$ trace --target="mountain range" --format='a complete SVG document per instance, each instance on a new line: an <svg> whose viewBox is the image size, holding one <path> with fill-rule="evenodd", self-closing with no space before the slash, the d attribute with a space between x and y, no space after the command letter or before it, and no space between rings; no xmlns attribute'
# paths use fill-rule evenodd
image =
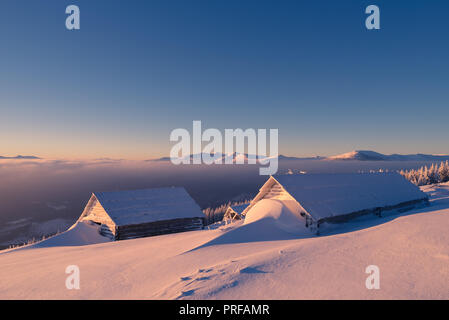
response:
<svg viewBox="0 0 449 320"><path fill-rule="evenodd" d="M291 160L317 160L340 161L414 161L442 161L449 160L449 155L416 154L409 154L405 155L399 154L394 154L388 155L368 150L355 150L350 152L338 155L327 157L318 156L314 157L296 157L281 155L277 159L286 161ZM246 163L248 159L257 159L257 156L252 154L243 154L234 152L233 154L227 154L217 153L217 160L225 164L225 160L231 158L234 163L235 163L237 159L243 159ZM170 157L162 157L162 158L147 160L150 161L170 161ZM188 158L193 159L196 155L191 154ZM264 157L261 159L268 159L271 157ZM204 155L205 154L197 154L196 156Z"/></svg>
<svg viewBox="0 0 449 320"><path fill-rule="evenodd" d="M449 155L417 154L392 154L388 155L368 150L355 150L350 152L328 157L319 156L311 157L298 157L281 155L277 156L280 161L298 160L326 160L330 161L334 160L343 161L444 161L449 160ZM242 159L246 164L249 159L257 159L257 155L245 153L239 153L235 152L231 154L217 153L217 162L225 163L231 159L234 164L238 159ZM34 156L28 156L19 155L15 156L0 156L0 160L32 160L41 159L40 157ZM170 162L170 157L162 157L160 158L146 160L151 162L155 161L166 162ZM195 155L193 154L187 157L191 160L196 156L204 156L205 153ZM268 160L273 157L265 157L260 160Z"/></svg>
<svg viewBox="0 0 449 320"><path fill-rule="evenodd" d="M442 155L420 154L410 154L406 155L396 154L387 155L379 153L374 151L361 150L354 151L335 156L328 157L327 160L347 160L370 161L440 161L449 160L449 155Z"/></svg>
<svg viewBox="0 0 449 320"><path fill-rule="evenodd" d="M39 157L33 156L28 156L16 155L18 156L10 157L4 156L0 156L0 159L14 159L18 160L29 159L40 159Z"/></svg>

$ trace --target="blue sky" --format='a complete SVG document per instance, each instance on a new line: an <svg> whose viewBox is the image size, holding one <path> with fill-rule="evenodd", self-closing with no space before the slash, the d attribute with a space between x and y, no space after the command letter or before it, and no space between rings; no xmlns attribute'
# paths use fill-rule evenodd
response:
<svg viewBox="0 0 449 320"><path fill-rule="evenodd" d="M44 157L112 157L142 159L167 155L170 149L169 134L175 128L191 128L193 120L202 120L204 128L279 128L280 153L299 156L336 154L356 149L371 149L386 153L449 153L448 107L449 85L449 1L350 1L178 0L91 1L61 0L1 0L0 5L0 142L0 155L35 154ZM81 31L68 31L65 27L65 6L77 4L81 11ZM365 7L371 4L379 5L381 12L381 30L369 31L365 28Z"/></svg>

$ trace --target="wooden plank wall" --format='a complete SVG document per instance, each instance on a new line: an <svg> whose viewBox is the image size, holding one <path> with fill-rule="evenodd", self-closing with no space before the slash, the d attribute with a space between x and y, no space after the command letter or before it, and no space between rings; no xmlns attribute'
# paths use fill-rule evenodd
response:
<svg viewBox="0 0 449 320"><path fill-rule="evenodd" d="M412 209L416 206L421 204L425 205L429 202L428 198L423 198L425 199L421 199L410 201L404 202L396 205L369 209L353 212L348 214L331 217L321 219L317 222L320 224L324 222L333 223L343 223L360 216L371 214L374 214L378 216L382 216L382 213L390 211L397 210L400 212L404 212Z"/></svg>
<svg viewBox="0 0 449 320"><path fill-rule="evenodd" d="M153 236L181 232L197 230L203 229L205 222L205 218L185 218L181 219L176 219L160 221L155 222L132 225L121 226L117 226L115 240L121 240Z"/></svg>
<svg viewBox="0 0 449 320"><path fill-rule="evenodd" d="M82 221L91 221L97 224L101 224L100 234L111 238L115 238L115 231L116 227L113 221L109 217L99 202L95 199L94 203L92 205L88 210L85 217L82 218Z"/></svg>

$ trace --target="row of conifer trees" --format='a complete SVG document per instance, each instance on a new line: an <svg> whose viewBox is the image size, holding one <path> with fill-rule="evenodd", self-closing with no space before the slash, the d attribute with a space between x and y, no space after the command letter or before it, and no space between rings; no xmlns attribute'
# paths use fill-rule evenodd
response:
<svg viewBox="0 0 449 320"><path fill-rule="evenodd" d="M439 163L439 165L434 163L430 166L424 166L418 169L406 170L401 170L399 173L407 179L416 185L420 186L438 183L449 182L449 161Z"/></svg>

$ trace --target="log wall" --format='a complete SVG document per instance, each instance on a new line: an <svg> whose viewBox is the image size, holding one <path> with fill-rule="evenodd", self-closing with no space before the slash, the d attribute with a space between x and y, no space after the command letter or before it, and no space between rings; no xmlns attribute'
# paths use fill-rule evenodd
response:
<svg viewBox="0 0 449 320"><path fill-rule="evenodd" d="M176 219L159 221L148 223L137 224L133 225L117 226L116 231L115 240L121 240L160 235L174 233L190 231L203 229L205 222L205 218L185 218L181 219Z"/></svg>
<svg viewBox="0 0 449 320"><path fill-rule="evenodd" d="M339 223L346 222L357 217L369 214L374 214L380 216L382 215L382 212L386 212L394 210L399 210L397 211L404 212L412 209L416 206L422 204L428 204L429 201L427 197L423 199L420 199L406 202L398 204L398 205L382 207L374 208L355 212L348 214L325 218L318 221L317 223L320 224L324 222L333 223Z"/></svg>

